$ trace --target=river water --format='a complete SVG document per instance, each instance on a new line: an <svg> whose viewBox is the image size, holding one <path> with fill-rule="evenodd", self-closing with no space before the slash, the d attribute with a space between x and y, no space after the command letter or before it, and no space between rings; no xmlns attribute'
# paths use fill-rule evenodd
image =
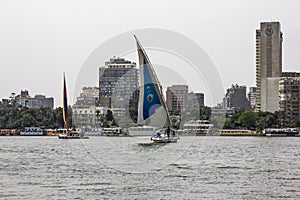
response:
<svg viewBox="0 0 300 200"><path fill-rule="evenodd" d="M91 137L87 140L60 140L55 137L0 137L0 199L300 199L300 138L290 137L267 138L263 137L181 137L178 143L150 145L149 137Z"/></svg>

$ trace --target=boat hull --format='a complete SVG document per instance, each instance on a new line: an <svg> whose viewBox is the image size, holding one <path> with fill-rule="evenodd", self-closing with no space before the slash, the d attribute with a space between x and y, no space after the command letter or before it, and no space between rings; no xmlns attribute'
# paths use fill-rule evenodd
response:
<svg viewBox="0 0 300 200"><path fill-rule="evenodd" d="M63 134L59 134L58 137L60 139L89 139L89 137L82 136L76 135L77 136Z"/></svg>
<svg viewBox="0 0 300 200"><path fill-rule="evenodd" d="M296 133L267 133L269 134L265 134L265 136L270 137L297 137L300 135Z"/></svg>
<svg viewBox="0 0 300 200"><path fill-rule="evenodd" d="M177 134L176 131L172 129L170 131L169 135L166 134L166 129L164 128L165 129L161 129L157 130L155 134L151 137L151 141L154 143L177 143L179 138L178 132Z"/></svg>
<svg viewBox="0 0 300 200"><path fill-rule="evenodd" d="M268 137L295 137L299 136L299 130L295 128L285 128L279 129L273 128L275 129L269 128L263 130L263 134Z"/></svg>
<svg viewBox="0 0 300 200"><path fill-rule="evenodd" d="M154 136L152 137L151 138L152 142L155 143L177 143L178 139L178 137L174 136L176 137L171 136L173 137L161 137L159 138Z"/></svg>

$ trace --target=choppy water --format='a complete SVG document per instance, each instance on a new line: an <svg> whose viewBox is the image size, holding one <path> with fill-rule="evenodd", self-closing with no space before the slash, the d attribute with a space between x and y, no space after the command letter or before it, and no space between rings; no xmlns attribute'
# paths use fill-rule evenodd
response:
<svg viewBox="0 0 300 200"><path fill-rule="evenodd" d="M0 199L300 199L300 138L228 137L182 137L178 143L162 145L148 145L149 138L125 137L92 137L88 140L60 140L55 137L0 137Z"/></svg>

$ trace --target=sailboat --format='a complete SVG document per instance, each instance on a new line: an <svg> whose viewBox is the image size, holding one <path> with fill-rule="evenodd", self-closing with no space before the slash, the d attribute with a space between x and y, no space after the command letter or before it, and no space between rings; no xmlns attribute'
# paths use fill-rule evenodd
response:
<svg viewBox="0 0 300 200"><path fill-rule="evenodd" d="M136 36L134 36L137 44L138 55L139 59L140 71L140 90L138 106L138 118L137 122L139 126L147 126L154 127L157 129L153 132L153 136L151 138L152 142L159 143L168 143L172 142L174 143L178 141L179 137L175 130L170 128L171 126L171 122L170 118L162 92L162 88L159 82L153 67L145 51Z"/></svg>
<svg viewBox="0 0 300 200"><path fill-rule="evenodd" d="M65 73L63 76L63 105L62 109L63 113L63 117L65 128L66 129L60 129L60 133L58 134L58 138L61 139L88 139L88 137L84 137L84 135L80 134L78 131L69 129L68 109L67 92L65 76Z"/></svg>

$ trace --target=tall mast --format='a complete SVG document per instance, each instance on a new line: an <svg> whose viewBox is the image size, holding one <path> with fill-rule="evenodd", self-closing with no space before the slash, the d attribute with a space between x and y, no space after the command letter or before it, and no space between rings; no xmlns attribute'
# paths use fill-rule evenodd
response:
<svg viewBox="0 0 300 200"><path fill-rule="evenodd" d="M63 109L62 107L63 111L63 118L65 126L65 127L68 131L69 126L68 117L68 109L67 94L66 82L65 77L65 72L63 75Z"/></svg>

